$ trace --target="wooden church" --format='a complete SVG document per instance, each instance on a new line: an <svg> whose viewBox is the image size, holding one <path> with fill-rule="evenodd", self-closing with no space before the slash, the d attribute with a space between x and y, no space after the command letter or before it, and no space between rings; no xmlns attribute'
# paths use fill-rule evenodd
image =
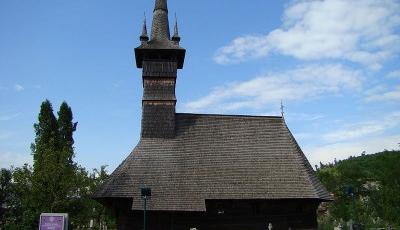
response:
<svg viewBox="0 0 400 230"><path fill-rule="evenodd" d="M314 171L287 126L283 117L194 114L176 113L176 98L175 93L177 70L183 68L186 49L181 47L177 24L171 38L169 28L167 0L156 0L150 37L148 37L145 23L140 37L141 45L135 49L136 65L143 70L143 86L141 138L137 146L112 174L107 182L102 185L94 195L96 199L114 212L119 230L140 230L144 228L144 211L143 188L151 188L151 196L147 201L146 230L264 230L269 228L276 229L317 229L317 209L320 203L333 199L317 178Z"/></svg>

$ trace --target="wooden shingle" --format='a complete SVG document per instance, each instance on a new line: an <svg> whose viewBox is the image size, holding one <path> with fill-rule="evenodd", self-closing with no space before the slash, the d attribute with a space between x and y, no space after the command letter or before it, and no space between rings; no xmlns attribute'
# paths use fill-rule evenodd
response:
<svg viewBox="0 0 400 230"><path fill-rule="evenodd" d="M133 198L132 210L142 210L142 201L140 195L140 187L150 187L153 193L152 198L149 202L149 210L166 211L205 211L205 200L211 200L240 199L244 200L261 199L265 200L284 199L315 199L323 201L332 200L331 196L318 180L312 168L285 123L283 117L232 116L226 115L176 114L176 137L171 139L155 138L142 138L137 146L124 162L116 169L109 179L94 195L98 198Z"/></svg>

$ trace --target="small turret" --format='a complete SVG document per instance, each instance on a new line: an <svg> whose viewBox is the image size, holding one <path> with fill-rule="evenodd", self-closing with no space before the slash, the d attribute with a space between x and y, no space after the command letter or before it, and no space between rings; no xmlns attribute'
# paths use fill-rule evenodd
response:
<svg viewBox="0 0 400 230"><path fill-rule="evenodd" d="M140 37L140 42L141 40L142 45L146 44L149 40L148 34L147 33L146 16L144 16L144 20L142 29L142 33Z"/></svg>
<svg viewBox="0 0 400 230"><path fill-rule="evenodd" d="M177 45L179 45L179 43L181 39L179 35L178 24L176 15L175 13L175 18L174 33L171 40Z"/></svg>

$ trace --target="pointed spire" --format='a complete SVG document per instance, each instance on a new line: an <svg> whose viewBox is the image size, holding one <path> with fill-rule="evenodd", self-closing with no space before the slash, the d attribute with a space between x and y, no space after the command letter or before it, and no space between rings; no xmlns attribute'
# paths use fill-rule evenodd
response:
<svg viewBox="0 0 400 230"><path fill-rule="evenodd" d="M142 44L148 41L149 39L147 32L147 25L146 20L146 16L144 13L144 20L142 29L142 33L140 37L140 42L141 40Z"/></svg>
<svg viewBox="0 0 400 230"><path fill-rule="evenodd" d="M175 15L175 21L174 30L174 34L172 38L172 42L173 41L177 43L179 43L181 39L179 35L178 24L176 14Z"/></svg>
<svg viewBox="0 0 400 230"><path fill-rule="evenodd" d="M156 0L153 15L153 21L151 35L151 40L162 41L169 41L170 39L170 34L168 16L167 0Z"/></svg>
<svg viewBox="0 0 400 230"><path fill-rule="evenodd" d="M159 10L163 10L168 12L167 1L168 0L156 0L155 7L154 11Z"/></svg>
<svg viewBox="0 0 400 230"><path fill-rule="evenodd" d="M179 37L178 24L176 13L175 14L175 22L174 31L174 35L175 37Z"/></svg>

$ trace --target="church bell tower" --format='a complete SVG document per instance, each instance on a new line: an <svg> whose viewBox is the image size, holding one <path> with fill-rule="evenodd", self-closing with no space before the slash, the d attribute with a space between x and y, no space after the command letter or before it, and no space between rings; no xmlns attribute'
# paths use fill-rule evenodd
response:
<svg viewBox="0 0 400 230"><path fill-rule="evenodd" d="M135 49L136 66L142 69L143 88L142 109L141 138L175 138L175 121L176 101L175 90L177 75L177 70L183 68L184 60L186 50L179 46L180 39L177 22L175 22L174 33L172 37L170 35L167 0L156 0L154 11L150 39L147 33L146 19L144 22L141 36L140 37L141 45Z"/></svg>

